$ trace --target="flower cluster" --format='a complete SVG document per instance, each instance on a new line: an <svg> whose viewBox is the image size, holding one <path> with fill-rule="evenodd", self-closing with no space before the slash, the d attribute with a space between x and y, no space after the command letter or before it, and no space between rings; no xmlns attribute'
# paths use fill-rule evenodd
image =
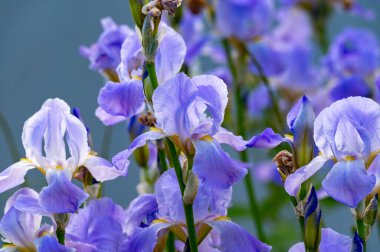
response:
<svg viewBox="0 0 380 252"><path fill-rule="evenodd" d="M4 214L0 221L0 232L3 243L1 251L29 251L46 252L67 251L90 252L174 251L206 252L271 251L272 247L276 251L366 251L375 223L379 223L378 196L380 189L380 79L379 75L380 45L374 33L364 28L345 27L329 44L326 28L331 17L337 9L369 19L375 15L354 1L223 0L215 1L193 0L185 1L153 0L149 1L129 1L135 28L117 24L109 17L101 20L103 31L96 42L89 47L80 46L80 54L90 61L89 68L102 74L105 83L98 93L95 115L107 128L126 121L130 143L128 148L117 153L109 161L97 153L92 143L92 133L77 108L71 109L66 102L58 98L46 100L40 109L25 122L21 137L26 155L0 173L0 193L19 187L5 203ZM137 188L138 196L125 207L102 195L102 184L126 175L136 166L141 169ZM329 205L350 207L356 221L353 234L341 234L328 227L321 227ZM23 184L28 171L35 168L46 178L46 185L37 191ZM242 206L233 200L233 187L244 180L247 198ZM256 233L250 233L242 219L252 217ZM301 242L293 237L295 227L290 223L296 219L299 223ZM296 217L283 210L289 198ZM259 185L262 189L258 198L254 191Z"/></svg>

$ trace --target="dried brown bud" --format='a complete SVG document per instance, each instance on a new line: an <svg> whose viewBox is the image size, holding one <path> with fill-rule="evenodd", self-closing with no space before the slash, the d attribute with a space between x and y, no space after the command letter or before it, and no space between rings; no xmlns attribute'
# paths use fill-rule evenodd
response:
<svg viewBox="0 0 380 252"><path fill-rule="evenodd" d="M183 0L161 0L161 4L163 9L167 11L168 11L169 15L174 15L178 7L181 5L182 1Z"/></svg>
<svg viewBox="0 0 380 252"><path fill-rule="evenodd" d="M206 5L206 1L204 0L189 0L188 2L188 6L192 13L197 14L201 12L202 10Z"/></svg>
<svg viewBox="0 0 380 252"><path fill-rule="evenodd" d="M144 125L150 127L154 127L156 123L156 119L154 115L150 112L149 111L146 115L143 115L139 118L139 122Z"/></svg>
<svg viewBox="0 0 380 252"><path fill-rule="evenodd" d="M352 8L353 4L353 0L342 0L342 3L343 9L348 10L350 10Z"/></svg>
<svg viewBox="0 0 380 252"><path fill-rule="evenodd" d="M284 182L287 177L287 176L293 173L294 172L293 167L293 155L288 151L285 150L281 151L275 156L273 160L276 164L278 172L279 172L281 177Z"/></svg>

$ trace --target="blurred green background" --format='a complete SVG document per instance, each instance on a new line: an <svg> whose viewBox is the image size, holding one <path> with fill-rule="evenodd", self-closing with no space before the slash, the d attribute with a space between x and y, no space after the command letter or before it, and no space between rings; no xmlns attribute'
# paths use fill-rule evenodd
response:
<svg viewBox="0 0 380 252"><path fill-rule="evenodd" d="M88 45L94 42L101 31L100 19L109 15L117 22L131 25L132 21L127 0L0 0L0 111L7 119L17 143L18 150L23 157L24 153L21 142L21 134L24 121L39 109L43 102L49 97L59 97L63 99L72 107L80 108L86 122L91 130L96 149L99 150L104 132L104 127L94 114L97 103L97 93L104 83L103 78L98 74L88 69L88 61L79 56L78 47L82 44ZM264 212L272 213L272 222L266 226L266 230L276 231L272 239L283 247L273 247L273 251L285 251L290 245L299 240L298 227L290 202L286 201L286 210L279 213L273 213L276 209L271 205L265 206ZM104 195L113 197L114 201L126 207L133 198L137 196L135 188L139 179L139 172L137 167L131 166L128 177L106 183ZM325 224L343 234L351 235L350 228L354 221L348 208L343 206L331 208L324 202L322 208ZM379 17L370 22L338 12L332 19L328 28L330 39L346 25L361 26L372 29L380 39ZM121 123L115 127L110 152L111 156L126 148L129 143L125 124ZM0 132L0 171L13 163L12 158L7 148L4 137ZM32 171L27 175L28 184L37 190L46 184L45 178L36 171ZM234 189L234 206L244 206L246 197L243 185L239 184ZM379 251L380 244L376 230L372 236L368 245L368 251ZM255 230L248 218L231 217L254 234ZM0 194L0 209L3 209L6 200L16 189ZM380 17L380 2L368 0L366 5L376 11ZM260 184L256 182L256 190L261 198L267 194L267 190L263 190ZM278 195L285 195L282 190ZM235 208L234 213L241 211ZM285 219L291 221L281 223Z"/></svg>

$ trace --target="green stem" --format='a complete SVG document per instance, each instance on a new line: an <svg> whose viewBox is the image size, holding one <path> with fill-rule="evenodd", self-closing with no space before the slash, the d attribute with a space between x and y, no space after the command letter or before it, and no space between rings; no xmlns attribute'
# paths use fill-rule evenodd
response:
<svg viewBox="0 0 380 252"><path fill-rule="evenodd" d="M363 251L366 252L366 235L364 219L364 212L366 207L365 204L365 200L362 200L358 205L356 209L355 208L356 216L357 232L363 243Z"/></svg>
<svg viewBox="0 0 380 252"><path fill-rule="evenodd" d="M153 62L146 62L146 67L151 83L153 90L155 90L158 86L158 82L155 69L155 63Z"/></svg>
<svg viewBox="0 0 380 252"><path fill-rule="evenodd" d="M175 235L171 232L170 231L168 235L167 246L167 251L170 252L176 252L175 245Z"/></svg>
<svg viewBox="0 0 380 252"><path fill-rule="evenodd" d="M235 103L237 111L236 124L237 122L237 134L242 136L244 138L246 134L244 125L245 117L245 106L244 101L241 96L241 88L238 79L238 75L237 70L234 64L232 59L231 50L227 40L223 40L223 43L226 53L229 67L234 80L235 94ZM251 216L255 224L258 236L261 241L266 242L266 237L264 231L263 226L260 215L259 208L255 194L252 178L251 178L250 174L247 174L244 179L245 188L247 193ZM241 161L248 162L249 160L246 152L242 151L240 154Z"/></svg>
<svg viewBox="0 0 380 252"><path fill-rule="evenodd" d="M189 241L190 249L191 252L198 252L198 249L196 233L194 219L192 204L183 204L184 209L185 213L188 236ZM171 157L173 164L177 177L182 196L184 196L185 185L182 178L183 178L182 173L181 165L179 161L178 156L176 149L174 145L169 138L168 140L167 138L167 144L168 144ZM188 160L189 170L191 170L192 166L192 162L191 158Z"/></svg>
<svg viewBox="0 0 380 252"><path fill-rule="evenodd" d="M159 161L160 172L161 174L168 170L168 166L166 161L165 144L162 140L157 140L157 149L158 153Z"/></svg>
<svg viewBox="0 0 380 252"><path fill-rule="evenodd" d="M19 161L20 157L20 155L18 151L17 145L11 129L6 119L2 113L0 111L0 127L3 132L3 135L8 147L8 149L11 155L14 162L15 162Z"/></svg>
<svg viewBox="0 0 380 252"><path fill-rule="evenodd" d="M56 231L56 235L59 243L63 245L65 245L65 229L60 229L62 228L57 227Z"/></svg>

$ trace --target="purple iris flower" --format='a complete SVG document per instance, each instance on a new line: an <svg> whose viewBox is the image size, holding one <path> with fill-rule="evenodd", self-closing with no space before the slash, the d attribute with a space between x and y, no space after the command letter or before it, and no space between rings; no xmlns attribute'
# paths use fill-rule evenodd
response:
<svg viewBox="0 0 380 252"><path fill-rule="evenodd" d="M99 107L96 112L96 116L106 125L112 125L131 117L142 112L145 107L144 100L145 102L142 79L142 69L144 61L143 49L141 45L141 40L138 34L134 33L126 38L121 48L121 62L117 69L118 74L121 82L109 82L100 90L98 98ZM159 44L155 60L155 65L159 84L171 78L180 70L185 58L186 50L185 43L180 35L165 23L161 22L159 28Z"/></svg>
<svg viewBox="0 0 380 252"><path fill-rule="evenodd" d="M216 9L216 20L218 29L223 37L236 37L242 40L249 40L262 35L269 30L272 22L273 10L273 0L226 0L224 1L218 1Z"/></svg>
<svg viewBox="0 0 380 252"><path fill-rule="evenodd" d="M178 240L182 242L176 246L183 246L187 239L185 214L183 208L181 195L174 169L169 169L160 178L156 184L156 194L140 196L128 210L131 214L127 218L126 223L134 223L137 228L129 227L131 237L123 244L121 251L153 251L155 247L162 243L166 236L169 229L174 232ZM271 247L259 241L240 226L231 221L226 217L227 209L230 203L232 194L232 188L219 190L209 186L201 181L199 186L197 195L193 204L194 215L198 237L203 235L204 240L199 246L205 251L227 251L231 252L238 251L270 251ZM210 232L206 232L209 228L213 228ZM146 223L146 225L141 225L141 223Z"/></svg>
<svg viewBox="0 0 380 252"><path fill-rule="evenodd" d="M125 217L125 213L122 207L116 204L109 198L103 198L90 201L88 205L84 208L79 210L78 213L71 215L70 220L66 228L66 242L67 246L77 249L77 251L85 251L89 252L94 251L108 252L119 251L120 245L127 236L123 232L123 228Z"/></svg>
<svg viewBox="0 0 380 252"><path fill-rule="evenodd" d="M83 57L87 58L90 62L90 68L93 70L98 70L116 69L120 62L120 52L121 46L125 38L133 33L132 29L125 25L117 25L110 17L106 17L101 20L103 31L99 37L97 42L89 47L83 46L80 47L80 53Z"/></svg>
<svg viewBox="0 0 380 252"><path fill-rule="evenodd" d="M271 106L271 100L268 88L263 84L258 85L253 91L251 91L248 97L248 109L251 116L257 118L262 116L264 111Z"/></svg>
<svg viewBox="0 0 380 252"><path fill-rule="evenodd" d="M96 43L92 44L90 47L80 46L80 52L82 56L89 59L90 63L90 68L93 70L106 70L110 69L115 70L120 62L120 50L123 42L127 36L133 34L133 30L125 25L117 25L110 17L106 17L101 20L101 24L103 28L103 32L99 37Z"/></svg>
<svg viewBox="0 0 380 252"><path fill-rule="evenodd" d="M323 167L332 167L332 168L322 182L323 189L334 199L351 207L356 207L361 200L372 191L376 182L376 178L373 174L377 172L378 167L367 170L379 152L380 148L380 130L379 126L380 120L380 107L377 103L370 99L362 97L350 97L338 101L321 111L314 123L314 140L319 150L320 155L313 159L309 164L298 169L295 173L288 176L285 182L285 189L291 195L297 194L300 185Z"/></svg>
<svg viewBox="0 0 380 252"><path fill-rule="evenodd" d="M355 75L366 76L373 74L379 65L379 59L380 53L378 40L372 32L363 28L359 28L347 27L334 40L329 50L326 60L326 64L332 75L339 76Z"/></svg>
<svg viewBox="0 0 380 252"><path fill-rule="evenodd" d="M330 228L322 228L322 232L321 241L319 247L319 251L322 252L326 252L330 251L341 252L351 251L351 241L350 237L340 234L336 232ZM305 247L303 241L292 246L289 250L289 252L305 252Z"/></svg>
<svg viewBox="0 0 380 252"><path fill-rule="evenodd" d="M240 136L236 136L220 126L223 121L225 109L228 101L226 84L220 79L211 75L203 75L194 77L191 79L181 72L174 77L174 78L163 83L156 89L153 95L153 105L155 116L157 121L156 126L152 130L141 135L133 141L128 149L116 155L113 159L113 163L122 170L126 170L130 162L128 159L135 149L145 145L146 141L170 137L180 150L188 155L194 155L194 160L193 171L201 180L205 180L208 185L226 188L241 180L247 173L245 165L231 158L221 147L221 143L228 144L239 151L244 151L246 142Z"/></svg>
<svg viewBox="0 0 380 252"><path fill-rule="evenodd" d="M10 166L0 174L0 193L24 183L24 177L29 170L36 168L45 175L48 185L41 190L38 201L41 207L49 212L56 213L60 213L75 212L88 196L85 192L71 182L72 177L78 168L82 166L86 167L95 179L99 181L103 181L110 180L122 175L126 175L126 170L119 170L106 160L96 156L91 152L88 145L86 128L78 118L71 114L69 106L61 99L56 98L54 99L49 99L43 104L41 109L25 122L22 136L22 140L26 153L26 158ZM70 151L66 154L66 147Z"/></svg>
<svg viewBox="0 0 380 252"><path fill-rule="evenodd" d="M209 41L210 37L205 32L203 21L203 13L197 14L193 14L190 10L186 9L184 12L180 25L180 30L186 44L187 50L185 60L186 65L191 65L197 57L201 54L202 50L207 42Z"/></svg>
<svg viewBox="0 0 380 252"><path fill-rule="evenodd" d="M64 252L75 251L70 249L69 249L58 243L57 239L53 235L53 227L46 225L41 226L42 216L34 213L24 212L18 209L15 204L20 198L25 196L30 197L37 197L38 193L28 188L22 188L14 193L7 201L5 206L4 215L0 221L0 233L3 238L3 242L10 243L0 248L0 251L8 252L25 251L35 251L40 252L51 251Z"/></svg>
<svg viewBox="0 0 380 252"><path fill-rule="evenodd" d="M371 89L368 85L366 81L362 76L355 75L351 76L341 78L340 77L334 85L329 92L331 97L333 101L335 101L352 96L357 96L370 97L371 93Z"/></svg>

